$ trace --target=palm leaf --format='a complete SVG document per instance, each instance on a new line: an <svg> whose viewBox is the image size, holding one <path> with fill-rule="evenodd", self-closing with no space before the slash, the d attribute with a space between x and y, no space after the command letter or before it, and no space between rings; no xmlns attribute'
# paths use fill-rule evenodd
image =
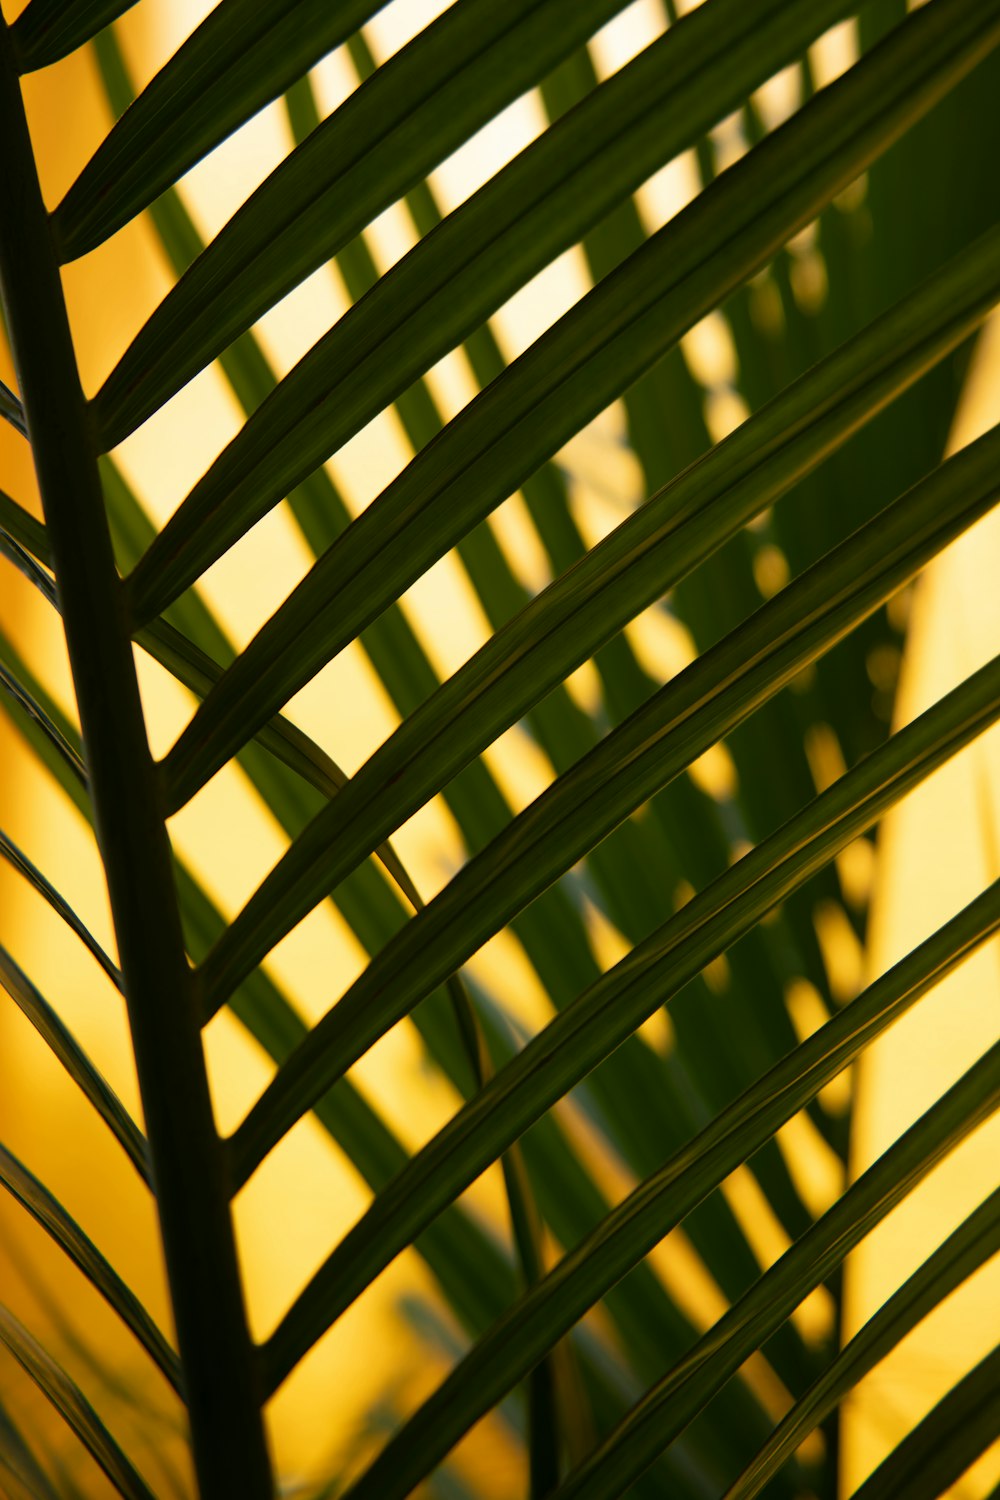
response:
<svg viewBox="0 0 1000 1500"><path fill-rule="evenodd" d="M5 949L0 949L0 984L39 1034L110 1130L141 1177L148 1181L149 1169L147 1142L126 1109L57 1014Z"/></svg>
<svg viewBox="0 0 1000 1500"><path fill-rule="evenodd" d="M48 1398L62 1417L73 1429L91 1455L111 1481L116 1491L129 1500L152 1500L152 1493L81 1392L7 1308L0 1306L0 1340Z"/></svg>
<svg viewBox="0 0 1000 1500"><path fill-rule="evenodd" d="M1000 1355L995 1350L964 1377L867 1480L857 1493L868 1500L874 1495L896 1496L906 1494L916 1497L937 1495L958 1479L994 1440L998 1410L997 1395L997 1374L1000 1369Z"/></svg>
<svg viewBox="0 0 1000 1500"><path fill-rule="evenodd" d="M996 1194L968 1218L840 1352L805 1336L796 1309L821 1286L837 1311L843 1263L853 1247L997 1107L995 1046L869 1169L820 1210L784 1137L801 1116L842 1171L854 1121L831 1108L829 1088L863 1050L999 928L996 883L847 1004L815 916L824 909L864 939L865 897L848 909L847 851L912 789L997 721L997 660L890 736L891 673L877 702L856 687L900 640L886 605L997 501L998 428L944 458L972 340L1000 296L1000 240L974 131L988 116L1000 44L997 0L929 0L926 4L705 0L602 80L598 31L627 8L618 0L457 0L379 65L371 47L380 0L216 5L136 95L112 23L131 8L114 0L33 1L0 32L0 285L16 378L0 395L10 441L30 444L45 518L0 488L0 554L65 632L76 698L70 714L6 628L0 639L0 706L95 836L111 899L115 959L22 839L0 834L0 854L125 996L143 1131L21 962L0 947L0 981L154 1193L177 1350L79 1221L24 1161L0 1152L2 1183L118 1314L185 1403L200 1495L274 1494L264 1407L310 1349L411 1244L461 1331L450 1375L394 1432L349 1493L412 1494L480 1420L525 1385L531 1495L700 1494L833 1491L837 1410L876 1361L996 1249ZM231 1200L308 1111L358 1168L374 1199L262 1340L252 1338ZM84 394L61 273L147 211L176 279L92 397ZM216 358L243 414L240 428L160 526L112 451ZM286 836L287 849L231 919L175 845L175 818L228 766ZM47 211L19 79L91 46L116 121L59 203ZM996 1424L986 1359L899 1445L860 1493L938 1493L982 1453ZM239 648L212 603L211 567L284 500L313 558L303 578ZM406 1018L461 1104L410 1152L348 1072ZM293 698L343 652L360 646L400 722L348 776L335 746L302 730ZM226 225L201 235L179 180L269 103L283 98L294 145ZM314 1025L263 964L306 916L329 900L367 955L360 972ZM87 1396L7 1309L0 1337L122 1495L150 1490ZM590 545L574 441L617 402L644 498ZM488 627L463 666L443 673L402 596L453 552ZM226 1006L278 1067L230 1137L221 1134L209 1087L204 1028ZM535 140L448 213L431 173L533 88L547 116ZM351 304L289 370L268 355L258 321L329 260ZM573 246L581 246L591 287L508 365L493 317ZM413 457L361 512L324 466L384 413L394 413ZM454 819L464 856L430 901L391 838L439 796ZM745 419L717 443L688 335L709 315L728 331ZM510 929L546 1002L534 1032L480 978L484 947ZM188 723L155 761L134 646L194 699ZM636 193L691 151L700 191L648 237ZM515 806L491 758L509 730L527 738L547 769L547 787ZM657 1258L681 1228L723 1310L697 1311ZM459 1198L496 1162L504 1166L507 1250ZM861 58L817 90L812 45L838 21L857 27ZM652 618L686 635L692 659L668 673L639 649L638 622ZM326 116L308 70L341 46L359 81ZM405 208L416 242L382 275L371 226L391 206ZM766 1258L733 1195L738 1178L760 1195L786 1248ZM502 507L517 490L547 578L530 587ZM10 1483L52 1489L16 1424L2 1417ZM460 350L477 393L449 419L433 367ZM773 130L756 90L792 65L799 100ZM806 978L826 1023L801 1036L787 993ZM925 170L947 210L922 234L913 186ZM724 741L733 771L729 791L708 790L700 767ZM815 770L824 734L844 752L835 776ZM668 1004L672 1042L656 1050L646 1029ZM799 1446L819 1425L828 1445L821 1468ZM720 142L738 128L740 159L719 171ZM827 278L821 298L806 296L806 263ZM600 924L625 945L609 959Z"/></svg>
<svg viewBox="0 0 1000 1500"><path fill-rule="evenodd" d="M658 1199L666 1184L653 1180L603 1224L593 1238L566 1257L552 1277L516 1305L389 1445L352 1492L358 1494L405 1495L458 1436L535 1355L559 1324L579 1317L589 1301L634 1258L640 1256L663 1224ZM787 1313L813 1285L811 1254L839 1256L842 1237L850 1247L949 1149L1000 1105L1000 1049L995 1048L984 1059L843 1196L837 1206L772 1269L771 1276L787 1288L788 1303L758 1297L778 1319ZM677 1394L670 1376L646 1396L623 1425L622 1437L610 1439L606 1461L615 1472L593 1484L593 1494L619 1494L650 1459L694 1413L697 1401L705 1399L697 1380L691 1406L670 1400L672 1426L645 1428L644 1420ZM591 1461L592 1473L606 1456L598 1452ZM649 1229L639 1228L648 1214ZM643 1435L631 1442L635 1430Z"/></svg>
<svg viewBox="0 0 1000 1500"><path fill-rule="evenodd" d="M176 1359L159 1329L151 1321L145 1311L93 1244L40 1182L6 1148L0 1147L0 1182L62 1247L127 1324L169 1382L176 1387L179 1379Z"/></svg>
<svg viewBox="0 0 1000 1500"><path fill-rule="evenodd" d="M843 1398L865 1371L872 1368L888 1349L900 1341L912 1327L1000 1249L1000 1193L995 1191L929 1258L846 1346L811 1390L802 1397L730 1492L731 1496L757 1494L769 1478L791 1454L823 1414Z"/></svg>

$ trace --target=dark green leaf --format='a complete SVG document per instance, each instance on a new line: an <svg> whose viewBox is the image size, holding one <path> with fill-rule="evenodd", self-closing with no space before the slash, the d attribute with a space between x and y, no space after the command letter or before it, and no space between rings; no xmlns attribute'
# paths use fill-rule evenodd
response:
<svg viewBox="0 0 1000 1500"><path fill-rule="evenodd" d="M1000 235L988 236L925 288L834 354L741 428L690 471L665 488L497 635L434 700L448 724L448 744L453 753L441 780L460 766L462 694L477 706L478 732L465 754L483 746L644 607L664 593L742 524L793 484L963 335L991 307L1000 286ZM203 717L192 745L192 781L223 761ZM400 752L394 771L415 761L414 726L395 737ZM468 684L478 676L483 685L475 692Z"/></svg>
<svg viewBox="0 0 1000 1500"><path fill-rule="evenodd" d="M810 872L874 821L882 810L968 740L969 734L997 717L997 707L984 708L995 688L1000 663L980 678L973 696L961 691L915 724L913 738L896 742L840 782L801 815L686 906L658 932L556 1018L429 1145L325 1263L276 1338L280 1368L286 1371L289 1346L301 1355L304 1330L325 1326L365 1286L375 1264L387 1264L434 1213L472 1182L490 1161L686 982ZM274 1113L283 1106L294 1117L331 1077L310 1078L305 1064L315 1061L325 1039L320 1032L319 1043L309 1041L248 1116L233 1141L236 1180L259 1159L260 1149L282 1133ZM855 1023L868 1014L865 1006L832 1023L743 1096L740 1108L774 1107L773 1089L783 1067L811 1066L812 1048L829 1063L843 1030L856 1041ZM939 944L922 950L916 973L922 978L939 970L919 968L944 951L954 956L965 952L968 929L988 934L996 923L997 891L995 886ZM911 999L919 993L904 963L894 973ZM873 986L868 1001L880 1007L887 992L893 1005L900 995L889 983L887 991ZM879 780L896 759L896 773Z"/></svg>
<svg viewBox="0 0 1000 1500"><path fill-rule="evenodd" d="M910 579L940 548L993 506L997 493L1000 428L995 428L931 475L755 613L748 621L681 673L559 779L496 840L478 868L487 868L497 907L504 882L516 894L503 919L526 904L633 811ZM409 800L417 762L383 773L395 747L390 740L306 829L258 889L202 968L209 1000L220 1004L239 980L369 852L373 831L381 841L441 783L420 786L420 795ZM432 775L446 778L443 749L437 745ZM437 726L446 743L455 734L453 721Z"/></svg>
<svg viewBox="0 0 1000 1500"><path fill-rule="evenodd" d="M0 706L28 744L40 763L46 766L77 808L90 820L92 816L89 793L85 780L78 776L75 767L56 749L48 735L14 696L0 694ZM0 628L0 662L27 687L78 759L83 751L79 730L59 707L34 676L4 631Z"/></svg>
<svg viewBox="0 0 1000 1500"><path fill-rule="evenodd" d="M95 401L95 414L106 450L117 443L267 309L390 204L621 8L622 0L509 0L501 7L492 0L467 0L452 6L389 61L276 170L239 211L144 328Z"/></svg>
<svg viewBox="0 0 1000 1500"><path fill-rule="evenodd" d="M135 0L32 0L11 27L11 35L19 70L24 73L50 65L83 44L135 4Z"/></svg>
<svg viewBox="0 0 1000 1500"><path fill-rule="evenodd" d="M669 847L674 827L653 843L631 822L589 860L609 914L630 941L637 941L663 914L651 895L655 887L670 889L680 877ZM558 1006L595 978L585 926L563 889L554 889L514 922L514 932ZM436 672L403 613L394 607L361 640L398 710L404 716L439 684ZM717 1197L692 1219L689 1235L724 1291L735 1296L757 1264L740 1228ZM528 598L486 524L459 545L459 555L495 629ZM557 571L584 552L558 469L549 466L524 485L524 498ZM476 762L443 793L469 848L475 849L510 818L505 798L484 762ZM649 1122L616 1087L621 1065L657 1068L648 1048L638 1041L602 1072L596 1086L614 1120L614 1140L635 1172L649 1170ZM567 765L595 741L596 731L563 689L529 715L527 726L557 768ZM754 1061L791 1045L793 1038L778 978L758 990L761 1006L728 1019L744 1038L738 1052L752 1077ZM350 518L325 469L318 471L292 496L291 509L310 547L319 552ZM383 908L392 934L391 895L362 867L333 899L369 953L378 950L386 938L371 933ZM223 369L245 411L250 412L276 383L256 336L248 334L222 356ZM549 1224L566 1222L574 1195L582 1211L590 1186L568 1146L561 1161L550 1159L560 1137L553 1121L539 1175L562 1186L545 1194ZM789 1234L799 1233L809 1219L776 1147L762 1151L753 1167ZM203 247L177 193L167 192L154 208L153 222L172 263L180 272ZM597 664L608 699L622 715L622 688L639 689L640 699L654 688L622 636ZM239 761L285 828L293 834L302 826L301 789L291 789L255 756L243 754ZM443 425L432 394L423 380L399 401L399 415L413 448L422 447ZM460 1089L467 1089L467 1067L458 1065L448 1031L430 1020L434 999L416 1020L431 1055ZM700 884L706 854L712 867L720 836L711 804L703 797L693 804L703 814L686 846L699 854L687 876ZM378 276L362 237L336 259L351 296L359 298ZM174 608L185 615L185 629L224 662L233 657L192 592ZM477 331L467 348L477 380L484 385L504 366L503 356L488 326ZM96 50L111 98L130 98L128 74L110 32L104 34ZM320 122L307 78L286 99L296 140L303 140ZM427 183L406 197L420 233L441 220ZM106 464L105 485L116 534L124 511L137 511L115 471ZM714 1107L721 1107L748 1079L718 1068L705 1078ZM128 541L117 552L124 567L149 543L152 528L127 524ZM695 1126L664 1101L656 1125L668 1138ZM753 939L737 961L737 975L748 960L756 975L777 956ZM804 1357L791 1336L771 1354L781 1374L795 1382L783 1356ZM374 63L359 35L348 46L362 78L374 71ZM653 1317L632 1318L644 1345L666 1336ZM826 1136L833 1134L821 1105L813 1111ZM692 1027L684 1017L680 1028L689 1043ZM567 1174L575 1175L579 1191L570 1193ZM578 1229L556 1228L555 1233L576 1236Z"/></svg>
<svg viewBox="0 0 1000 1500"><path fill-rule="evenodd" d="M910 1433L855 1492L857 1500L934 1500L959 1480L968 1468L995 1442L1000 1425L1000 1345L973 1368Z"/></svg>
<svg viewBox="0 0 1000 1500"><path fill-rule="evenodd" d="M15 1002L110 1129L144 1182L150 1183L146 1142L131 1116L56 1013L4 948L0 947L0 985Z"/></svg>
<svg viewBox="0 0 1000 1500"><path fill-rule="evenodd" d="M27 432L23 409L18 397L0 380L0 416L9 422L22 436L26 436Z"/></svg>
<svg viewBox="0 0 1000 1500"><path fill-rule="evenodd" d="M1000 1106L1000 1043L977 1064L854 1184L713 1328L635 1407L580 1470L558 1491L561 1500L613 1500L654 1460L768 1335L814 1289L831 1266L837 1266L935 1164Z"/></svg>
<svg viewBox="0 0 1000 1500"><path fill-rule="evenodd" d="M0 854L43 898L79 938L119 990L122 983L119 970L77 914L37 868L12 841L0 829Z"/></svg>
<svg viewBox="0 0 1000 1500"><path fill-rule="evenodd" d="M31 552L5 530L0 529L0 554L15 566L38 590L49 603L56 607L56 594L54 581L49 573L37 563Z"/></svg>
<svg viewBox="0 0 1000 1500"><path fill-rule="evenodd" d="M87 773L78 753L68 742L30 691L7 665L0 661L0 687L37 726L46 736L52 746L84 788L87 784Z"/></svg>
<svg viewBox="0 0 1000 1500"><path fill-rule="evenodd" d="M854 1335L811 1389L797 1399L768 1442L726 1494L726 1500L741 1500L756 1495L827 1413L849 1397L856 1384L961 1283L1000 1250L1000 1188L956 1229Z"/></svg>
<svg viewBox="0 0 1000 1500"><path fill-rule="evenodd" d="M575 1248L539 1286L525 1295L459 1365L386 1447L350 1493L351 1500L394 1500L407 1494L555 1339L588 1309L678 1221L695 1192L670 1163L615 1210L587 1241ZM816 1249L830 1267L892 1208L955 1146L1000 1106L1000 1047L998 1043L871 1167L778 1265L789 1312L819 1278L819 1266L807 1273L802 1266ZM662 1408L674 1384L669 1376L640 1403L620 1429L609 1461L615 1469L607 1488L596 1479L593 1494L619 1495L672 1435ZM727 1154L733 1165L751 1144L745 1135ZM678 1404L668 1419L680 1426L692 1416ZM732 1169L717 1159L715 1181ZM767 1306L760 1318L766 1326Z"/></svg>
<svg viewBox="0 0 1000 1500"><path fill-rule="evenodd" d="M726 294L741 284L1000 40L991 0L931 0L892 37L730 170L548 331L422 453L335 545L277 617L285 630L290 616L316 641L326 627L316 606L320 597L339 620L360 592L369 599L363 625L651 365ZM385 391L364 407L367 374L395 368L395 356L383 338L365 361L355 336L339 372L347 388L333 390L310 355L280 386L184 501L132 575L131 600L139 624L160 612L271 507L385 404ZM422 282L418 306L437 331L441 321ZM445 283L449 306L462 305L453 275ZM418 348L417 330L408 326L403 337L410 350ZM277 628L273 620L257 639L271 641Z"/></svg>
<svg viewBox="0 0 1000 1500"><path fill-rule="evenodd" d="M7 494L0 489L0 528L38 559L48 562L48 549L43 525Z"/></svg>
<svg viewBox="0 0 1000 1500"><path fill-rule="evenodd" d="M117 1492L128 1500L156 1500L147 1486L78 1387L6 1307L0 1304L0 1340L17 1360L74 1432L109 1479Z"/></svg>
<svg viewBox="0 0 1000 1500"><path fill-rule="evenodd" d="M11 1153L0 1144L0 1182L37 1221L72 1260L132 1332L176 1392L182 1395L178 1358L146 1310L79 1226L39 1180Z"/></svg>
<svg viewBox="0 0 1000 1500"><path fill-rule="evenodd" d="M481 1330L489 1316L497 1315L513 1288L508 1265L495 1244L459 1209L434 1225L418 1245L455 1309L460 1321L471 1330ZM348 1083L319 1105L318 1117L325 1130L338 1143L374 1191L382 1187L406 1163L407 1155L402 1145L359 1092ZM259 970L232 1000L234 1013L270 1056L280 1063L308 1033L304 1022L270 978ZM200 959L225 928L223 919L187 869L178 863L176 869L180 897L193 958ZM87 820L93 817L86 795L60 758L51 755L47 764L57 783ZM42 699L47 712L56 722L67 740L77 734L50 700ZM32 733L32 722L12 716L37 751L49 743ZM47 543L43 528L39 534L27 533L40 555L46 555ZM14 656L13 661L23 675L24 669Z"/></svg>
<svg viewBox="0 0 1000 1500"><path fill-rule="evenodd" d="M233 131L274 98L386 4L385 0L257 0L249 10L245 0L221 0L143 91L141 96L112 130L53 214L53 226L62 259L68 262L96 247L131 219Z"/></svg>

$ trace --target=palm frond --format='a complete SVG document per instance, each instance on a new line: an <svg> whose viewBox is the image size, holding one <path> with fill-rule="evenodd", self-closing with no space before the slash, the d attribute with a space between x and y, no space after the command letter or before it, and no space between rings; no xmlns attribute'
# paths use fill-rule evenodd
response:
<svg viewBox="0 0 1000 1500"><path fill-rule="evenodd" d="M31 1151L0 1149L0 1183L112 1310L184 1408L203 1500L333 1488L356 1497L472 1491L463 1442L488 1415L524 1461L531 1498L837 1492L838 1415L864 1376L997 1251L997 1192L976 1207L838 1351L842 1270L855 1248L1000 1103L997 1043L846 1187L856 1117L843 1079L871 1045L1000 930L997 880L866 987L837 973L829 924L855 955L866 938L868 899L849 862L887 813L1000 718L1000 658L987 662L906 726L889 733L908 585L997 504L1000 427L949 448L973 342L1000 299L1000 237L989 175L1000 53L998 0L719 0L648 7L648 33L612 68L606 54L636 20L622 0L453 0L381 60L377 37L400 18L381 0L219 0L137 91L114 23L132 8L118 0L31 0L0 33L0 286L14 373L0 388L3 452L32 453L43 511L1 474L0 565L67 646L75 701L70 708L6 614L0 636L0 701L23 763L43 768L96 845L110 898L114 944L10 814L0 854L54 932L73 934L124 1001L142 1114L128 1111L22 938L0 947L0 984L123 1150L155 1202L176 1350L85 1214L68 1209ZM270 1398L411 1246L431 1274L407 1314L441 1379L396 1389L322 1474L292 1476L269 1446ZM358 1172L372 1197L260 1332L233 1203L308 1113ZM172 278L87 392L63 273L147 215ZM996 1434L995 1355L959 1379L857 1492L933 1496L958 1479ZM23 81L86 50L97 65L111 126L50 210ZM163 508L146 496L139 431L215 361L241 416L236 432ZM101 1360L82 1361L76 1382L6 1307L0 1339L122 1496L152 1495L127 1446L98 1413ZM221 771L279 835L278 852L231 903L185 843ZM215 564L285 507L309 560L273 608L236 630ZM215 150L280 101L284 151L225 224L191 213L191 187ZM297 695L357 656L396 717L359 755L302 719ZM403 1022L450 1100L428 1129L403 1128L354 1070ZM294 995L278 948L317 910L343 924L360 956L346 977ZM274 1064L226 1134L208 1056L226 1010ZM450 159L527 98L535 137L453 205L443 185ZM454 563L479 617L466 653L440 653L408 594ZM326 266L347 310L282 360L263 320ZM0 1461L13 1492L73 1493L74 1480L0 1404ZM570 251L582 286L506 358L506 306ZM343 477L345 455L388 418L404 455L365 496ZM438 807L452 820L456 854L433 885L411 854L410 821ZM488 957L509 939L532 1003L509 1006ZM164 753L148 687L155 679L186 705ZM587 443L629 468L610 504L588 469ZM798 1124L839 1185L822 1197L789 1133ZM509 735L535 757L527 796L501 770ZM831 82L819 67L832 28L856 45ZM502 1219L463 1196L495 1167ZM330 57L355 83L326 111L322 72ZM687 202L653 211L667 174L688 173ZM387 212L406 228L386 270L377 221ZM818 1336L803 1313L822 1292L829 1326ZM657 631L677 648L669 665L647 645ZM774 116L767 91L783 78L787 105ZM697 352L714 336L714 374Z"/></svg>

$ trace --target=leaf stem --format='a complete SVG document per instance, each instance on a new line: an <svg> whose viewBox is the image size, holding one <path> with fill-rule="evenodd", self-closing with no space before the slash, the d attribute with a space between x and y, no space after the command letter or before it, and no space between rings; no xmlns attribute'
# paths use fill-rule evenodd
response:
<svg viewBox="0 0 1000 1500"><path fill-rule="evenodd" d="M161 792L150 753L85 402L79 378L48 218L42 199L7 25L0 30L0 285L49 535L86 751L86 763L119 948L191 1425L195 1462L202 1500L267 1500L273 1489L261 1415L259 1367L247 1326L223 1158L210 1103L194 975L185 956Z"/></svg>

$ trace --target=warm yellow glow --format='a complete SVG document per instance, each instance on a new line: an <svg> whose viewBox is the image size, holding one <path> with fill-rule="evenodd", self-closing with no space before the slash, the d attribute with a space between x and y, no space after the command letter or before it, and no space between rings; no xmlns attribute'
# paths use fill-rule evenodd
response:
<svg viewBox="0 0 1000 1500"><path fill-rule="evenodd" d="M887 818L880 833L868 970L876 976L1000 875L1000 733L994 728L939 771ZM999 944L994 939L863 1054L856 1085L858 1106L853 1165L856 1172L874 1159L1000 1036ZM994 1259L957 1291L870 1375L846 1408L843 1494L847 1495L935 1401L996 1342L1000 1304L1000 1260ZM917 589L897 709L897 723L904 724L995 654L1000 638L1000 515L993 513L942 554L926 572ZM1000 1121L992 1119L963 1144L865 1241L848 1266L845 1332L852 1333L1000 1181ZM1000 322L995 315L984 337L951 443L956 451L1000 418ZM1000 1476L1000 1445L995 1445L951 1491L964 1499L988 1494Z"/></svg>

